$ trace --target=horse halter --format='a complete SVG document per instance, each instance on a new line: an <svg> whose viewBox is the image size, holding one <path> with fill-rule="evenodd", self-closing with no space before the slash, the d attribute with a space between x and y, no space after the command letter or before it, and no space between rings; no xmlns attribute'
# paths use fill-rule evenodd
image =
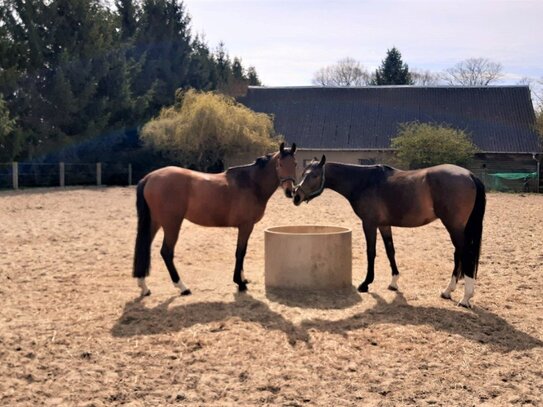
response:
<svg viewBox="0 0 543 407"><path fill-rule="evenodd" d="M297 184L296 183L296 181L294 177L288 176L286 177L279 177L280 184L281 186L284 182L291 181L292 181L293 185Z"/></svg>
<svg viewBox="0 0 543 407"><path fill-rule="evenodd" d="M308 202L322 193L324 189L325 179L325 166L323 166L322 169L321 183L318 189L308 194L304 190L301 185L305 179L305 176L297 187L297 189L300 189L304 194L304 201L308 203L310 203Z"/></svg>

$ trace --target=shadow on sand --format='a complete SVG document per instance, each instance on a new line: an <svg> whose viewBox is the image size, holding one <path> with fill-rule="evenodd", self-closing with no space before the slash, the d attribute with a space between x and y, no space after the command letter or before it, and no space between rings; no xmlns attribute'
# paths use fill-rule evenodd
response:
<svg viewBox="0 0 543 407"><path fill-rule="evenodd" d="M436 330L462 336L468 340L481 343L501 352L530 349L543 346L542 341L519 330L497 315L479 308L469 311L449 306L439 307L415 307L407 303L402 293L398 292L394 300L390 304L377 294L371 294L377 302L374 307L341 320L330 321L325 319L315 319L305 320L299 325L294 324L279 313L272 311L267 304L254 298L247 294L237 294L234 302L203 302L169 307L174 297L153 308L147 308L140 298L126 303L123 313L112 329L112 335L116 337L127 337L180 331L196 324L206 324L223 321L229 318L236 317L246 322L254 322L266 329L284 332L291 346L298 341L310 343L309 329L340 335L379 324L418 325L430 326ZM313 303L304 306L315 308Z"/></svg>
<svg viewBox="0 0 543 407"><path fill-rule="evenodd" d="M354 286L348 288L343 290L333 291L308 291L292 290L269 288L266 289L266 296L270 301L293 307L320 309L343 309L348 308L362 301L362 298Z"/></svg>
<svg viewBox="0 0 543 407"><path fill-rule="evenodd" d="M177 296L172 298L153 308L147 308L141 298L126 303L121 317L112 328L112 335L116 337L128 337L142 335L150 335L171 332L177 332L198 324L206 324L223 321L232 317L236 317L243 321L257 323L267 330L276 330L284 332L287 336L289 343L293 345L298 341L309 342L308 332L302 331L282 315L271 310L268 305L256 299L245 293L236 293L234 302L210 302L190 303L185 305L169 306Z"/></svg>

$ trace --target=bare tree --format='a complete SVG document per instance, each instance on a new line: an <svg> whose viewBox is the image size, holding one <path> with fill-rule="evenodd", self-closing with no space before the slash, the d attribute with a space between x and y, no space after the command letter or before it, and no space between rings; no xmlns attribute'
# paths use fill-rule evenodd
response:
<svg viewBox="0 0 543 407"><path fill-rule="evenodd" d="M503 75L502 70L503 68L501 64L496 62L491 61L485 58L471 58L460 62L451 68L447 69L443 74L443 79L450 85L473 86L487 86L499 80Z"/></svg>
<svg viewBox="0 0 543 407"><path fill-rule="evenodd" d="M368 72L361 63L351 58L347 57L338 61L336 64L324 67L315 72L312 82L314 85L323 86L363 86L368 84L370 80L370 76Z"/></svg>
<svg viewBox="0 0 543 407"><path fill-rule="evenodd" d="M432 72L428 70L422 70L414 69L410 71L412 81L414 85L423 86L434 86L439 84L440 80L440 76L438 73Z"/></svg>
<svg viewBox="0 0 543 407"><path fill-rule="evenodd" d="M516 84L521 85L525 85L529 87L533 104L536 111L543 111L543 76L541 79L537 80L533 78L528 77L524 77Z"/></svg>

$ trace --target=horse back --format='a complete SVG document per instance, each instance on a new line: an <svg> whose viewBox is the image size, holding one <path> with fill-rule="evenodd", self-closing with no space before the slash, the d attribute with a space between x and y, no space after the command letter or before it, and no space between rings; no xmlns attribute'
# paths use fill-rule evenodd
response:
<svg viewBox="0 0 543 407"><path fill-rule="evenodd" d="M185 218L196 224L204 226L237 226L246 218L251 216L257 218L261 215L253 200L249 194L236 188L223 173L215 174L209 174L177 167L164 167L149 174L146 178L145 197L151 210L152 218L157 220L159 225L173 221L180 222Z"/></svg>
<svg viewBox="0 0 543 407"><path fill-rule="evenodd" d="M463 222L467 221L473 205L475 193L475 187L469 171L458 166L446 164L417 170L403 171L391 168L386 171L384 177L364 194L362 201L359 206L359 211L363 212L361 218L374 219L377 224L407 227L415 227L427 224L438 218L448 217Z"/></svg>

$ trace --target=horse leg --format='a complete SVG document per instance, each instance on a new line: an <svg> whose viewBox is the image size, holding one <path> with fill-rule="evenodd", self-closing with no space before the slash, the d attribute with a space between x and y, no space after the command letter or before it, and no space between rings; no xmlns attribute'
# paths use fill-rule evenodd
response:
<svg viewBox="0 0 543 407"><path fill-rule="evenodd" d="M451 294L456 288L457 283L460 273L460 258L459 253L457 249L455 249L454 256L454 267L449 285L447 287L441 294L441 297L445 299L451 299Z"/></svg>
<svg viewBox="0 0 543 407"><path fill-rule="evenodd" d="M238 227L238 235L237 246L235 255L236 259L233 281L238 284L238 288L240 292L247 290L247 285L248 281L245 279L243 270L244 258L246 254L248 240L255 224L246 224Z"/></svg>
<svg viewBox="0 0 543 407"><path fill-rule="evenodd" d="M146 284L145 280L145 276L137 279L137 282L138 286L141 290L141 295L142 297L151 295L151 291L150 290ZM151 222L151 227L150 240L149 245L151 245L160 227L159 226L156 222L152 221Z"/></svg>
<svg viewBox="0 0 543 407"><path fill-rule="evenodd" d="M451 294L456 288L457 282L464 274L463 260L464 246L464 233L462 228L448 225L444 223L450 235L451 240L455 248L454 257L454 267L449 284L445 290L441 293L441 297L445 299L451 299ZM467 301L462 300L459 304L460 305L469 307L469 297ZM466 277L465 284L465 289L469 290L470 283L468 280L469 276ZM473 293L473 285L471 285L471 296Z"/></svg>
<svg viewBox="0 0 543 407"><path fill-rule="evenodd" d="M181 296L190 295L191 293L190 289L182 282L174 264L174 250L178 237L182 221L182 220L175 222L163 226L164 234L164 238L161 250L160 252L168 270L174 286L178 287L181 291Z"/></svg>
<svg viewBox="0 0 543 407"><path fill-rule="evenodd" d="M461 269L460 271L464 276L464 296L462 300L457 305L467 308L471 308L470 299L474 296L475 276L475 270L476 266L474 256L469 250L469 248L465 246L460 256L460 265Z"/></svg>
<svg viewBox="0 0 543 407"><path fill-rule="evenodd" d="M369 286L374 280L374 264L376 253L376 240L377 228L373 225L369 225L363 221L363 230L365 235L367 250L367 273L364 281L359 285L358 290L360 292L368 292Z"/></svg>
<svg viewBox="0 0 543 407"><path fill-rule="evenodd" d="M399 272L396 264L395 257L395 251L393 243L392 232L390 226L380 226L379 230L382 237L390 264L392 272L392 279L388 289L393 291L397 291L398 287L397 282L399 278Z"/></svg>

